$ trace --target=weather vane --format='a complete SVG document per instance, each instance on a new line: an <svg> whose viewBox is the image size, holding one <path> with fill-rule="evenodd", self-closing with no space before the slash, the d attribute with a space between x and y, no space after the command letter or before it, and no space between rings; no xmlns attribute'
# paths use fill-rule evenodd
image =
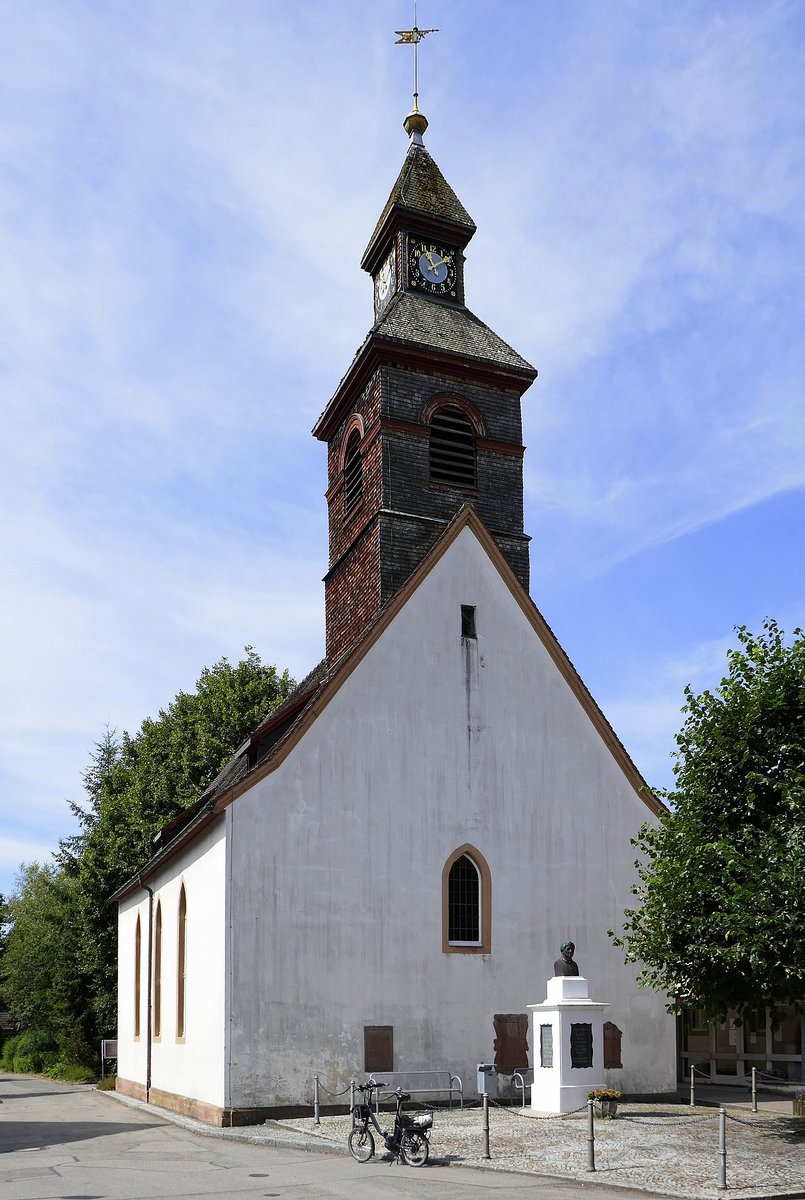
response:
<svg viewBox="0 0 805 1200"><path fill-rule="evenodd" d="M427 34L440 31L436 29L418 29L417 24L417 0L414 0L414 27L410 30L395 30L398 36L396 44L412 44L414 48L414 111L418 112L418 45Z"/></svg>

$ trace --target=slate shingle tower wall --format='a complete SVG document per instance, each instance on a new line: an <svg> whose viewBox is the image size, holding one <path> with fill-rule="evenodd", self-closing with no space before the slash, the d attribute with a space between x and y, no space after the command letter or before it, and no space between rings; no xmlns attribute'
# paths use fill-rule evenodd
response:
<svg viewBox="0 0 805 1200"><path fill-rule="evenodd" d="M335 661L355 642L404 583L455 514L466 504L473 504L526 590L529 584L528 540L523 529L522 432L520 398L537 373L523 358L465 307L464 300L464 250L476 227L415 131L400 173L360 264L375 280L375 322L313 432L328 445L329 566L325 586L328 661ZM470 486L449 486L431 479L430 456L431 417L440 407L462 413L474 430L475 476ZM423 294L415 262L419 249L433 247L434 261L449 261L456 276L442 295ZM358 430L363 493L351 508L345 501L345 451Z"/></svg>

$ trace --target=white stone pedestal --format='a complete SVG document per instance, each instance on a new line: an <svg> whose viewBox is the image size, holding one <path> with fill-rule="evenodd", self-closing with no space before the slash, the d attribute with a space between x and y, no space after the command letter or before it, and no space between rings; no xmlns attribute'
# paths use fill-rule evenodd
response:
<svg viewBox="0 0 805 1200"><path fill-rule="evenodd" d="M609 1005L590 1000L587 980L579 976L557 976L547 981L547 998L543 1003L527 1006L531 1013L531 1043L534 1065L534 1080L531 1090L531 1108L546 1113L568 1113L586 1104L586 1091L604 1086L603 1045L603 1010ZM590 1048L592 1066L581 1066L572 1064L587 1061Z"/></svg>

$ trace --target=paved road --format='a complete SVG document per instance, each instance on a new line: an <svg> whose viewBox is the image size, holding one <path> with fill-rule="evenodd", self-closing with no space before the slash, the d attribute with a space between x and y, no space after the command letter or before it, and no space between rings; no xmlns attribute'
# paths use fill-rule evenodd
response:
<svg viewBox="0 0 805 1200"><path fill-rule="evenodd" d="M418 1170L376 1161L362 1166L350 1158L273 1148L198 1135L141 1110L130 1108L89 1088L68 1087L25 1076L0 1076L0 1200L126 1200L270 1198L289 1200L453 1200L581 1200L610 1200L620 1194L602 1186L432 1165ZM638 1200L645 1194L632 1191L629 1200Z"/></svg>

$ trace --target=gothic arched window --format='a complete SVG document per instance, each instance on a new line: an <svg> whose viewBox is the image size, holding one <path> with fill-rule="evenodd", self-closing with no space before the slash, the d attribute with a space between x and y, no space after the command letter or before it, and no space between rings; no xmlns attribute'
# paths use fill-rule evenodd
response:
<svg viewBox="0 0 805 1200"><path fill-rule="evenodd" d="M437 409L430 419L430 478L432 482L463 489L475 488L476 483L476 461L475 432L472 423L458 407L446 406Z"/></svg>
<svg viewBox="0 0 805 1200"><path fill-rule="evenodd" d="M140 913L138 913L136 919L134 945L134 1038L140 1038L141 1006L141 968L142 946Z"/></svg>
<svg viewBox="0 0 805 1200"><path fill-rule="evenodd" d="M176 1032L177 1038L185 1038L186 991L186 936L187 914L186 891L183 883L180 890L178 915L177 964L177 1019Z"/></svg>
<svg viewBox="0 0 805 1200"><path fill-rule="evenodd" d="M485 858L473 847L465 845L454 852L445 864L442 881L443 925L443 951L450 952L489 953L491 948L491 876Z"/></svg>
<svg viewBox="0 0 805 1200"><path fill-rule="evenodd" d="M346 516L361 500L363 491L361 449L360 450L361 437L358 429L353 429L348 438L344 459L344 512Z"/></svg>
<svg viewBox="0 0 805 1200"><path fill-rule="evenodd" d="M153 962L153 1034L155 1038L159 1038L161 1034L162 967L162 915L161 904L158 900L155 915Z"/></svg>

